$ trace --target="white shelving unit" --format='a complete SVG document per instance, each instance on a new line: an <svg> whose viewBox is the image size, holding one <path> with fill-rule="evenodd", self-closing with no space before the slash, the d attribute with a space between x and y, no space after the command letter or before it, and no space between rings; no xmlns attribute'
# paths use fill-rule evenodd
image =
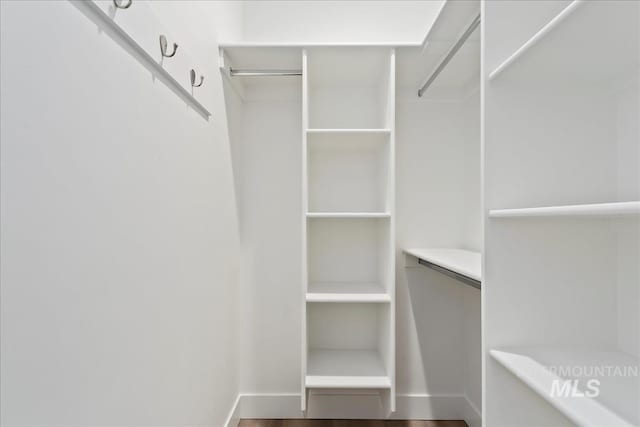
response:
<svg viewBox="0 0 640 427"><path fill-rule="evenodd" d="M394 177L394 93L395 51L390 48L321 47L303 50L303 287L305 296L303 322L302 410L306 411L311 389L373 389L379 391L383 407L389 412L395 411L395 352Z"/></svg>
<svg viewBox="0 0 640 427"><path fill-rule="evenodd" d="M640 273L637 262L640 257L640 139L637 121L640 111L640 3L621 1L554 1L546 2L484 2L483 21L496 24L484 26L484 184L485 225L483 270L484 392L484 419L487 425L537 426L542 425L627 426L640 424L640 379L637 372L640 353ZM607 367L636 368L630 376L596 374ZM570 396L560 394L557 388L571 380ZM560 374L552 368L563 368L583 374ZM588 396L589 386L596 386L597 395Z"/></svg>

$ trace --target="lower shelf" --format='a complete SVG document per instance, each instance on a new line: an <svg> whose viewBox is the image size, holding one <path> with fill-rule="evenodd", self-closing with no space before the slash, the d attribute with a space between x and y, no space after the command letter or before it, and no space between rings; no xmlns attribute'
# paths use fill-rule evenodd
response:
<svg viewBox="0 0 640 427"><path fill-rule="evenodd" d="M311 349L308 354L307 373L304 384L308 388L350 388L355 389L360 388L379 389L391 387L391 381L385 370L383 362L376 350L325 350Z"/></svg>
<svg viewBox="0 0 640 427"><path fill-rule="evenodd" d="M384 288L378 283L342 282L310 282L306 298L307 302L390 302L391 298L389 294L385 292Z"/></svg>
<svg viewBox="0 0 640 427"><path fill-rule="evenodd" d="M583 350L571 350L552 348L528 347L490 350L490 356L572 421L581 426L637 426L640 422L640 360L627 354L615 351Z"/></svg>

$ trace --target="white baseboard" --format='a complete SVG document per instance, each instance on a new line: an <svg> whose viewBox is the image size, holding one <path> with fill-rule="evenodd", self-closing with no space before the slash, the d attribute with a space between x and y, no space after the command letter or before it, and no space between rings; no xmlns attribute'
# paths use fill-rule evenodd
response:
<svg viewBox="0 0 640 427"><path fill-rule="evenodd" d="M301 398L299 394L240 394L231 410L224 427L237 427L240 418L251 419L287 418L291 419L302 418L374 419L423 419L456 420L463 419L472 427L481 427L482 421L480 413L465 395L398 394L396 400L396 411L390 417L383 413L378 394L374 393L341 391L312 391L309 398L308 410L305 414L300 410Z"/></svg>
<svg viewBox="0 0 640 427"><path fill-rule="evenodd" d="M464 411L464 416L463 418L469 427L482 427L482 417L481 412L475 404L465 395L466 405Z"/></svg>
<svg viewBox="0 0 640 427"><path fill-rule="evenodd" d="M223 427L237 427L239 423L241 416L240 411L242 396L242 394L238 394L230 411Z"/></svg>

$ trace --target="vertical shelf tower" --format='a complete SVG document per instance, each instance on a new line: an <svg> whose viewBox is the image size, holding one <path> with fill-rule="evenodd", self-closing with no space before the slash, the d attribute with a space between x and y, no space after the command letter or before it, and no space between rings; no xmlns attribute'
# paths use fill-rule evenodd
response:
<svg viewBox="0 0 640 427"><path fill-rule="evenodd" d="M382 406L387 413L395 411L395 266L394 197L395 57L393 48L353 47L327 47L303 50L303 56L302 245L303 326L302 353L302 410L306 412L310 389L366 389L380 392Z"/></svg>

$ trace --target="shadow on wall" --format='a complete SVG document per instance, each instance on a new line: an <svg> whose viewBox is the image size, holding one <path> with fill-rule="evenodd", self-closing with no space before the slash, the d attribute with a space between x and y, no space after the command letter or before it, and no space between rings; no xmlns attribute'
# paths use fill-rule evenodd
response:
<svg viewBox="0 0 640 427"><path fill-rule="evenodd" d="M462 291L464 286L455 280L425 267L404 268L405 281L399 282L398 293L408 293L399 303L410 304L413 323L411 329L415 328L421 363L425 392L430 395L463 394L463 372L460 368L464 364L463 355L465 350L464 335L464 304ZM410 378L412 373L406 372L404 378ZM410 389L421 384L413 384ZM404 310L400 305L397 310ZM401 288L406 284L406 289ZM398 369L403 369L401 364Z"/></svg>

